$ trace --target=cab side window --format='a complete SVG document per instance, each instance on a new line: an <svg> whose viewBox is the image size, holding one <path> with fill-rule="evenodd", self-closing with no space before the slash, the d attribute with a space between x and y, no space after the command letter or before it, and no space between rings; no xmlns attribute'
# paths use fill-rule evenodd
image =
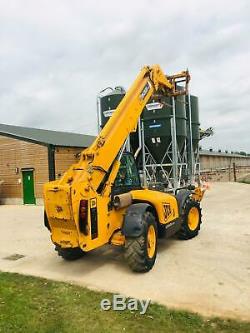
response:
<svg viewBox="0 0 250 333"><path fill-rule="evenodd" d="M133 156L130 154L124 154L121 159L121 163L115 182L115 186L122 187L140 187L140 182L137 168Z"/></svg>

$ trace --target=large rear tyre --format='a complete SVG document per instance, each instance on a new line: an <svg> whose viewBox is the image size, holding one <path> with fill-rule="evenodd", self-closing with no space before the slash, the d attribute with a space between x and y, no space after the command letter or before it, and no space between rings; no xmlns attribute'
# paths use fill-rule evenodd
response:
<svg viewBox="0 0 250 333"><path fill-rule="evenodd" d="M55 251L57 251L58 255L64 259L68 261L73 261L78 259L82 257L82 256L86 253L82 251L81 248L61 248L62 247L58 246L59 245L55 246Z"/></svg>
<svg viewBox="0 0 250 333"><path fill-rule="evenodd" d="M147 272L153 268L156 259L157 251L157 226L154 215L150 212L145 212L143 216L143 232L141 236L133 238L127 238L125 242L125 258L129 266L133 271L138 272Z"/></svg>
<svg viewBox="0 0 250 333"><path fill-rule="evenodd" d="M201 220L201 216L202 218L201 212L200 203L196 201L189 199L188 199L185 204L184 208L183 209L183 220L181 228L177 234L178 238L180 239L187 240L192 238L198 235L202 221Z"/></svg>

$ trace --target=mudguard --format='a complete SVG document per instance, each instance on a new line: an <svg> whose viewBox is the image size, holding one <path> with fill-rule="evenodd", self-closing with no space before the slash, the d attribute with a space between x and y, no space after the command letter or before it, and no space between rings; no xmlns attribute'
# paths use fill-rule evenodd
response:
<svg viewBox="0 0 250 333"><path fill-rule="evenodd" d="M144 229L143 222L143 214L147 211L152 211L152 206L146 203L137 203L129 206L126 212L123 223L122 232L125 236L126 237L138 237L142 235Z"/></svg>
<svg viewBox="0 0 250 333"><path fill-rule="evenodd" d="M187 199L189 198L192 192L190 190L184 189L182 189L177 192L176 197L178 205L179 211L179 215L182 216L183 212L183 208Z"/></svg>

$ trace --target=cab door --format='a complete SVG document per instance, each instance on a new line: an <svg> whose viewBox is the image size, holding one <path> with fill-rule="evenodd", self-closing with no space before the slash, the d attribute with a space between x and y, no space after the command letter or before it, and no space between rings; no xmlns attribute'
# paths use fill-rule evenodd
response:
<svg viewBox="0 0 250 333"><path fill-rule="evenodd" d="M124 153L120 161L120 167L117 175L115 181L113 191L114 194L119 194L128 192L132 190L141 189L141 184L139 175L138 171L134 157L131 153Z"/></svg>

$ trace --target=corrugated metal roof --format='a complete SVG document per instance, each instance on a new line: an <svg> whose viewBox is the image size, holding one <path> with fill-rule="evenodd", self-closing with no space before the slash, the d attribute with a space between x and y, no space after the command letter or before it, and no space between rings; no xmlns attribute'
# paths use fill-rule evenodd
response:
<svg viewBox="0 0 250 333"><path fill-rule="evenodd" d="M17 126L12 125L0 124L0 135L8 136L14 138L41 144L68 147L87 147L93 142L95 138L94 136L75 133L47 130L27 127Z"/></svg>

